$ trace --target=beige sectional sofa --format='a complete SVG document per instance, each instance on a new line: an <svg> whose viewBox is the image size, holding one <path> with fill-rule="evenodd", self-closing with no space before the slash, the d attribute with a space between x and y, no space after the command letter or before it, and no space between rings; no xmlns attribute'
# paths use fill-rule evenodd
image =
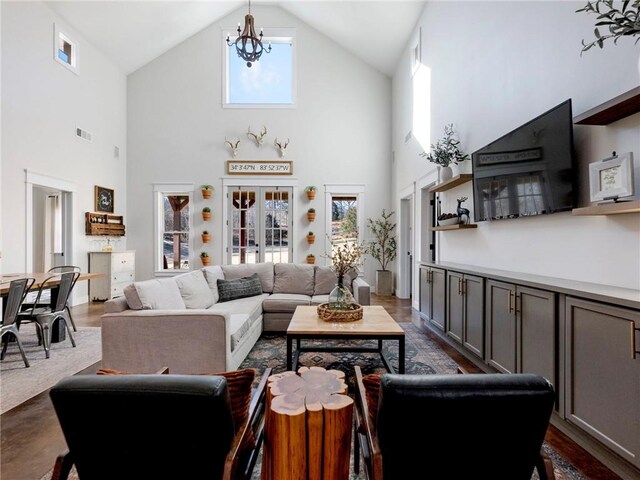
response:
<svg viewBox="0 0 640 480"><path fill-rule="evenodd" d="M168 278L136 282L125 288L125 296L107 301L102 319L102 367L125 371L147 373L167 365L172 373L213 373L237 369L263 332L285 332L296 306L324 303L337 282L336 276L330 268L304 264L274 263L254 264L212 266ZM355 275L344 280L352 290L355 301L362 305L370 305L370 287L362 278ZM252 280L255 294L220 302L220 295L228 296L227 286L239 279L246 284ZM218 291L218 279L224 291ZM259 279L259 287L255 278L254 273Z"/></svg>

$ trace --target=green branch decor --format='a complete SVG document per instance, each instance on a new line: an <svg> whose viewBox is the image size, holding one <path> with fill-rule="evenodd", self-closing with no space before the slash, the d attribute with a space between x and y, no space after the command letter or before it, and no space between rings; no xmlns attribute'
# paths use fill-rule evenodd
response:
<svg viewBox="0 0 640 480"><path fill-rule="evenodd" d="M594 32L596 39L588 43L583 38L581 55L596 45L600 48L603 48L604 42L609 39L613 38L614 45L621 37L632 37L640 34L640 0L615 2L620 8L615 8L613 0L598 0L589 2L582 8L575 11L584 13L597 15ZM606 27L609 33L601 33L599 27ZM639 36L634 43L640 41Z"/></svg>

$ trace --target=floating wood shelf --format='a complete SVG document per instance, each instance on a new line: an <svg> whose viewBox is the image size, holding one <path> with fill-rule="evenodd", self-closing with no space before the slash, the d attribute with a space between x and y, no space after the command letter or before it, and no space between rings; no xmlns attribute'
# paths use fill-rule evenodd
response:
<svg viewBox="0 0 640 480"><path fill-rule="evenodd" d="M622 202L605 204L573 209L572 211L572 215L612 215L619 214L640 213L640 201L630 201L626 202Z"/></svg>
<svg viewBox="0 0 640 480"><path fill-rule="evenodd" d="M108 236L125 236L125 227L123 223L123 217L116 215L94 213L86 212L85 217L85 235Z"/></svg>
<svg viewBox="0 0 640 480"><path fill-rule="evenodd" d="M447 231L451 230L470 229L477 228L477 224L453 224L455 225L450 225L433 227L432 230L435 231Z"/></svg>
<svg viewBox="0 0 640 480"><path fill-rule="evenodd" d="M634 114L640 112L640 86L639 86L614 98L575 117L574 118L574 123L584 125L607 125L616 121Z"/></svg>
<svg viewBox="0 0 640 480"><path fill-rule="evenodd" d="M429 192L433 193L438 192L443 192L465 183L470 182L473 178L473 174L460 174L442 183L436 185L430 188Z"/></svg>

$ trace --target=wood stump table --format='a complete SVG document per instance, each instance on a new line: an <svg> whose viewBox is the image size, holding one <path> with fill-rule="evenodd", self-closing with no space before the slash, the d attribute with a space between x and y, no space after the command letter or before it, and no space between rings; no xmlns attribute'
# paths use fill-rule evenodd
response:
<svg viewBox="0 0 640 480"><path fill-rule="evenodd" d="M316 367L301 367L297 373L290 371L273 375L268 379L266 417L262 464L262 480L348 480L349 474L353 407L355 402L348 396L343 372Z"/></svg>

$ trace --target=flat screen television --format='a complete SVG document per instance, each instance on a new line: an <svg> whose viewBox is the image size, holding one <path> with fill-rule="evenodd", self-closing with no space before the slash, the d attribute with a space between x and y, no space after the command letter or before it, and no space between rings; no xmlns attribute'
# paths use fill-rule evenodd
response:
<svg viewBox="0 0 640 480"><path fill-rule="evenodd" d="M474 206L474 217L476 222L548 214L573 209L576 197L575 164L573 144L573 125L571 99L569 99L517 128L482 148L472 153Z"/></svg>

